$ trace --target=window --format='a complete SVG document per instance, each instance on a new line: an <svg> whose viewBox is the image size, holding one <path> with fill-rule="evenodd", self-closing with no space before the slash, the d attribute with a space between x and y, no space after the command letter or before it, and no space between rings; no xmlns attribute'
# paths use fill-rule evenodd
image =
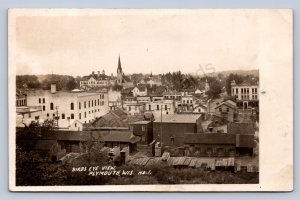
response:
<svg viewBox="0 0 300 200"><path fill-rule="evenodd" d="M92 108L94 106L93 103L93 99L92 102Z"/></svg>
<svg viewBox="0 0 300 200"><path fill-rule="evenodd" d="M86 119L86 112L84 112L84 116Z"/></svg>
<svg viewBox="0 0 300 200"><path fill-rule="evenodd" d="M74 105L73 101L70 105L70 109L73 110L74 110Z"/></svg>
<svg viewBox="0 0 300 200"><path fill-rule="evenodd" d="M79 113L79 119L81 119L81 113Z"/></svg>
<svg viewBox="0 0 300 200"><path fill-rule="evenodd" d="M131 111L131 106L128 107L129 111Z"/></svg>
<svg viewBox="0 0 300 200"><path fill-rule="evenodd" d="M31 118L31 113L29 113L29 118Z"/></svg>
<svg viewBox="0 0 300 200"><path fill-rule="evenodd" d="M238 88L236 88L236 92L238 95Z"/></svg>
<svg viewBox="0 0 300 200"><path fill-rule="evenodd" d="M81 102L79 102L79 109L81 109Z"/></svg>
<svg viewBox="0 0 300 200"><path fill-rule="evenodd" d="M84 108L86 108L86 101L84 101Z"/></svg>
<svg viewBox="0 0 300 200"><path fill-rule="evenodd" d="M53 117L55 117L55 114L53 112Z"/></svg>
<svg viewBox="0 0 300 200"><path fill-rule="evenodd" d="M49 117L49 113L47 113L47 117Z"/></svg>
<svg viewBox="0 0 300 200"><path fill-rule="evenodd" d="M149 110L151 110L151 105L149 105Z"/></svg>
<svg viewBox="0 0 300 200"><path fill-rule="evenodd" d="M45 98L43 98L43 103L45 103Z"/></svg>
<svg viewBox="0 0 300 200"><path fill-rule="evenodd" d="M98 98L98 107L100 104L100 100Z"/></svg>
<svg viewBox="0 0 300 200"><path fill-rule="evenodd" d="M75 127L77 127L77 123L75 123Z"/></svg>
<svg viewBox="0 0 300 200"><path fill-rule="evenodd" d="M74 114L71 114L71 119L74 119Z"/></svg>
<svg viewBox="0 0 300 200"><path fill-rule="evenodd" d="M219 108L219 111L222 112L222 108Z"/></svg>
<svg viewBox="0 0 300 200"><path fill-rule="evenodd" d="M50 110L54 110L54 105L51 101L50 106Z"/></svg>
<svg viewBox="0 0 300 200"><path fill-rule="evenodd" d="M41 98L39 98L39 103L41 103Z"/></svg>
<svg viewBox="0 0 300 200"><path fill-rule="evenodd" d="M96 103L96 99L94 102L95 107L97 104Z"/></svg>
<svg viewBox="0 0 300 200"><path fill-rule="evenodd" d="M90 107L90 101L88 101L88 107Z"/></svg>
<svg viewBox="0 0 300 200"><path fill-rule="evenodd" d="M167 110L168 109L166 104L165 106L165 110Z"/></svg>
<svg viewBox="0 0 300 200"><path fill-rule="evenodd" d="M174 145L175 138L173 137L170 138L172 145Z"/></svg>
<svg viewBox="0 0 300 200"><path fill-rule="evenodd" d="M183 103L185 103L185 100L183 100Z"/></svg>
<svg viewBox="0 0 300 200"><path fill-rule="evenodd" d="M43 111L45 111L45 105L43 105Z"/></svg>
<svg viewBox="0 0 300 200"><path fill-rule="evenodd" d="M227 108L227 112L229 112L229 108Z"/></svg>
<svg viewBox="0 0 300 200"><path fill-rule="evenodd" d="M159 110L159 105L157 105L157 110Z"/></svg>
<svg viewBox="0 0 300 200"><path fill-rule="evenodd" d="M65 114L63 113L62 115L62 119L65 119Z"/></svg>

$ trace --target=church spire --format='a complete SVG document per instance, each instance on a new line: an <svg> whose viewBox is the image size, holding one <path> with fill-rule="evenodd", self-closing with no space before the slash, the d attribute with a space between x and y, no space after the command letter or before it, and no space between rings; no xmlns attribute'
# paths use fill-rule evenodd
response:
<svg viewBox="0 0 300 200"><path fill-rule="evenodd" d="M120 54L119 53L118 66L118 71L122 72L122 70L120 58Z"/></svg>

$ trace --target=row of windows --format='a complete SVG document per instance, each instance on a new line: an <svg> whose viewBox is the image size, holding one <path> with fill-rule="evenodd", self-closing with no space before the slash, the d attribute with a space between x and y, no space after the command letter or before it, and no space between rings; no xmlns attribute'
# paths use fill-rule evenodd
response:
<svg viewBox="0 0 300 200"><path fill-rule="evenodd" d="M187 105L189 103L191 103L192 105L193 101L193 100L186 100ZM185 100L183 100L183 103L185 103Z"/></svg>
<svg viewBox="0 0 300 200"><path fill-rule="evenodd" d="M168 105L156 105L156 110L160 110L161 107L164 107L164 110L168 110ZM150 105L148 105L148 109L151 110L152 110L152 106Z"/></svg>
<svg viewBox="0 0 300 200"><path fill-rule="evenodd" d="M22 106L26 105L26 99L20 99L16 100L16 106Z"/></svg>
<svg viewBox="0 0 300 200"><path fill-rule="evenodd" d="M91 107L98 106L96 105L101 106L105 105L104 104L104 101L100 101L100 99L96 100L89 100L88 102L84 101L83 103L83 107L86 108L88 104L89 109ZM79 110L80 110L82 106L81 107L81 102L79 102Z"/></svg>
<svg viewBox="0 0 300 200"><path fill-rule="evenodd" d="M45 103L45 98L40 98L38 99L39 103L39 104L44 103Z"/></svg>
<svg viewBox="0 0 300 200"><path fill-rule="evenodd" d="M172 99L175 100L173 99L180 100L181 100L181 96L164 96L165 99Z"/></svg>
<svg viewBox="0 0 300 200"><path fill-rule="evenodd" d="M89 114L93 113L100 112L100 109L97 110L96 108L95 110L89 111ZM66 119L66 116L63 112L61 115L61 119ZM82 113L84 114L84 118L86 118L87 114L87 112ZM74 119L74 114L71 114L70 117L72 119ZM79 119L83 118L82 117L81 113L79 113ZM57 114L53 113L53 117L57 116L55 115ZM49 113L47 113L47 117L49 117Z"/></svg>
<svg viewBox="0 0 300 200"><path fill-rule="evenodd" d="M249 88L241 88L241 92L242 94L245 93L249 94ZM256 93L257 95L257 88L252 88L252 93ZM239 92L238 88L236 88L236 94L240 93ZM234 92L234 87L232 90L233 94Z"/></svg>
<svg viewBox="0 0 300 200"><path fill-rule="evenodd" d="M107 84L107 81L81 81L81 84L87 84L91 85L100 84Z"/></svg>
<svg viewBox="0 0 300 200"><path fill-rule="evenodd" d="M94 104L96 107L96 102L97 104L96 100L94 101L88 101L88 106L89 108L92 104L92 107L94 107ZM54 103L51 102L50 105L50 110L54 110ZM74 110L74 103L72 103L74 102L70 103L70 110ZM104 105L104 101L99 102L101 101L98 99L98 105L104 106L102 105ZM79 109L81 109L81 102L79 102ZM86 108L86 102L84 102L84 108ZM43 106L43 110L45 110L45 106ZM95 101L95 104L94 103Z"/></svg>

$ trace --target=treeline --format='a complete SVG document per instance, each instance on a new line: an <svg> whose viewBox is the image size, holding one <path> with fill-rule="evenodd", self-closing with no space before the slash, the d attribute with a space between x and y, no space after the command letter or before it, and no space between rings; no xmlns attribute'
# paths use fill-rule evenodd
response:
<svg viewBox="0 0 300 200"><path fill-rule="evenodd" d="M53 74L55 75L20 75L16 76L16 83L17 89L27 89L25 88L32 89L50 89L51 82L52 83L56 83L57 89L58 90L72 90L78 87L79 85L79 80L74 78L74 77L67 75L59 75Z"/></svg>

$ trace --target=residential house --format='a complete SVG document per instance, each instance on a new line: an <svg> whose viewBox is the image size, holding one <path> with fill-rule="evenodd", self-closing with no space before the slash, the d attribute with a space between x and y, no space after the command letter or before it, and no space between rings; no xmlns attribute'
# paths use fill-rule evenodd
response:
<svg viewBox="0 0 300 200"><path fill-rule="evenodd" d="M233 102L232 104L230 99L229 101L225 101L221 103L215 107L215 113L220 116L221 116L225 119L231 122L235 121L237 118L237 108Z"/></svg>
<svg viewBox="0 0 300 200"><path fill-rule="evenodd" d="M141 96L147 96L147 87L143 86L137 86L132 89L132 93L134 97Z"/></svg>

